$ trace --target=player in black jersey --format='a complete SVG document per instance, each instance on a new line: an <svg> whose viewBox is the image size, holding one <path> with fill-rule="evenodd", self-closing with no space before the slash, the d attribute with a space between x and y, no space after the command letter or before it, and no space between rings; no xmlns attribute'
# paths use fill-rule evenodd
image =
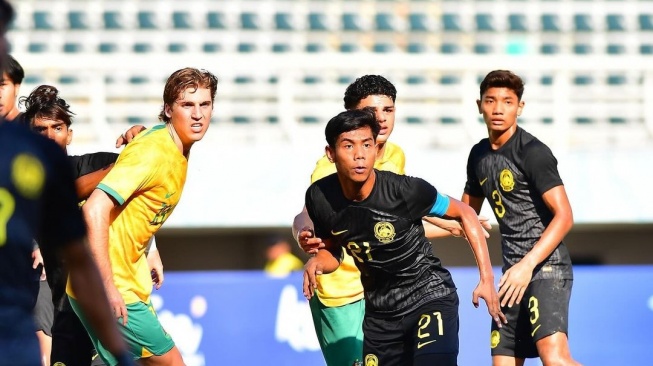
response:
<svg viewBox="0 0 653 366"><path fill-rule="evenodd" d="M524 89L523 79L509 71L497 70L489 73L480 85L480 98L477 102L479 113L483 115L490 138L483 139L471 149L467 166L467 180L462 200L479 212L486 197L498 221L502 238L503 274L499 282L502 309L508 319L508 324L500 329L493 324L491 332L491 350L494 366L523 365L525 358L540 357L544 365L579 365L571 356L568 344L568 309L573 277L570 257L563 239L573 225L573 215L563 184L557 169L557 160L547 146L517 125L517 119L525 105L521 99Z"/></svg>
<svg viewBox="0 0 653 366"><path fill-rule="evenodd" d="M32 293L36 284L31 278L33 238L39 233L52 239L43 249L61 251L70 270L70 282L84 298L81 302L87 316L93 319L94 328L102 334L103 340L119 358L121 365L133 365L133 360L126 358L127 352L111 313L98 271L85 245L85 226L76 204L73 179L64 153L52 142L31 132L28 128L19 124L5 123L0 117L0 352L2 364L34 366L41 365L40 353L34 330L32 315ZM4 35L8 25L13 17L13 9L6 1L0 0L0 73L4 70L7 45Z"/></svg>
<svg viewBox="0 0 653 366"><path fill-rule="evenodd" d="M328 158L335 163L337 172L313 183L306 192L306 208L314 224L315 234L326 246L306 263L304 277L304 294L308 298L313 296L317 275L332 272L338 268L343 248L354 258L361 275L366 305L363 327L364 336L363 355L366 365L456 365L458 350L458 296L450 274L433 254L432 246L425 236L422 221L423 216L440 216L461 220L479 266L481 279L473 294L473 301L477 307L479 297L486 301L489 312L499 325L505 318L499 309L498 295L494 287L492 270L483 231L476 215L470 207L439 193L435 188L424 180L373 169L376 156L375 141L379 131L379 125L373 114L363 110L351 110L340 114L330 120L325 131L328 144L326 151Z"/></svg>

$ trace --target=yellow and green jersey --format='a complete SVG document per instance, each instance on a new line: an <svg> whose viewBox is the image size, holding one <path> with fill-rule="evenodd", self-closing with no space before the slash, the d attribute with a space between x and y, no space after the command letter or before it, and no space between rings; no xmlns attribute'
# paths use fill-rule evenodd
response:
<svg viewBox="0 0 653 366"><path fill-rule="evenodd" d="M165 125L159 125L139 135L125 147L111 170L98 186L118 203L111 216L108 245L114 283L121 294L126 304L142 301L148 303L152 288L152 279L146 258L144 254L149 240L170 215L179 201L186 178L187 170L187 160L179 150Z"/></svg>
<svg viewBox="0 0 653 366"><path fill-rule="evenodd" d="M352 257L343 251L344 258L337 270L332 273L321 275L317 277L317 289L316 293L321 302L326 306L331 307L335 307L348 304L363 298L363 288L360 279L360 273L356 266ZM397 145L387 141L383 157L377 157L374 167L379 170L388 171L404 175L405 161L405 156L403 150ZM335 164L331 163L325 155L316 163L316 166L311 176L311 183L332 174L336 172Z"/></svg>

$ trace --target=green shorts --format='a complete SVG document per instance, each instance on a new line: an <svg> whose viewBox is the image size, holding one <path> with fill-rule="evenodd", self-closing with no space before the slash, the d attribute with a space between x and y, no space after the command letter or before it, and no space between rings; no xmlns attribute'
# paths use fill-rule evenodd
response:
<svg viewBox="0 0 653 366"><path fill-rule="evenodd" d="M365 312L365 301L362 299L346 305L335 307L328 307L321 303L317 296L313 296L309 302L316 333L323 355L328 366L351 366L356 360L363 361L363 336L362 325Z"/></svg>
<svg viewBox="0 0 653 366"><path fill-rule="evenodd" d="M162 327L151 304L146 304L142 302L138 302L126 305L128 316L128 321L126 325L123 325L122 318L117 319L117 323L130 352L135 360L142 358L146 358L154 355L159 356L164 354L171 350L174 346L174 342L168 333ZM108 366L112 366L117 365L117 361L106 348L102 346L87 320L82 314L79 303L74 299L69 297L71 305L74 310L87 330L92 341L97 350L99 355Z"/></svg>

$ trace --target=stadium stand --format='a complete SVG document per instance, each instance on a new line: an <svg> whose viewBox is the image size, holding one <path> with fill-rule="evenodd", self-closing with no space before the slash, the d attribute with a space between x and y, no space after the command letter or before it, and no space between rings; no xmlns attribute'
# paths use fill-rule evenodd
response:
<svg viewBox="0 0 653 366"><path fill-rule="evenodd" d="M609 143L651 143L653 132L650 62L653 47L653 2L640 0L554 1L481 0L439 1L396 0L337 1L243 0L136 1L116 0L66 1L16 0L18 16L9 35L13 54L21 60L30 75L21 92L26 93L43 81L62 86L62 94L71 96L84 132L76 135L81 139L97 139L108 130L120 130L130 123L152 123L158 109L163 79L172 69L187 65L200 65L216 72L222 81L219 90L220 110L214 118L215 123L252 132L254 126L280 131L280 136L290 139L304 128L315 129L341 108L342 89L356 76L373 72L387 75L397 86L402 106L398 122L428 132L431 126L458 130L468 139L473 139L479 123L472 106L479 78L492 68L510 68L524 75L528 85L525 97L530 106L522 121L547 134L563 133L571 144ZM422 140L430 146L447 146L432 134Z"/></svg>

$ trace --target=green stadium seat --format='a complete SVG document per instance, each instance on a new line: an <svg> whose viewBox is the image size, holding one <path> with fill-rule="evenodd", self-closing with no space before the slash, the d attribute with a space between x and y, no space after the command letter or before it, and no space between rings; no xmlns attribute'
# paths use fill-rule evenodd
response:
<svg viewBox="0 0 653 366"><path fill-rule="evenodd" d="M282 53L289 52L291 49L290 45L285 43L274 43L272 46L272 52L277 53Z"/></svg>
<svg viewBox="0 0 653 366"><path fill-rule="evenodd" d="M594 119L590 117L576 117L575 119L574 117L574 122L578 124L584 124L582 125L590 124L594 122Z"/></svg>
<svg viewBox="0 0 653 366"><path fill-rule="evenodd" d="M406 83L410 85L419 85L426 84L427 82L427 78L421 75L411 75L406 78Z"/></svg>
<svg viewBox="0 0 653 366"><path fill-rule="evenodd" d="M593 77L588 75L576 75L578 76L574 76L573 81L574 84L580 86L584 86L591 85L595 82L594 81Z"/></svg>
<svg viewBox="0 0 653 366"><path fill-rule="evenodd" d="M460 23L459 14L446 13L442 15L442 22L443 30L446 32L461 32L462 30L461 21Z"/></svg>
<svg viewBox="0 0 653 366"><path fill-rule="evenodd" d="M207 16L207 25L209 29L226 29L226 23L224 19L224 14L220 12L208 12L206 16Z"/></svg>
<svg viewBox="0 0 653 366"><path fill-rule="evenodd" d="M292 23L291 14L287 13L276 13L274 16L275 29L278 30L286 31L290 31L294 30L293 24Z"/></svg>
<svg viewBox="0 0 653 366"><path fill-rule="evenodd" d="M303 116L299 118L302 123L315 124L320 123L320 118L315 116Z"/></svg>
<svg viewBox="0 0 653 366"><path fill-rule="evenodd" d="M342 19L342 30L347 31L361 31L362 29L359 23L359 18L358 14L352 13L343 13L341 17Z"/></svg>
<svg viewBox="0 0 653 366"><path fill-rule="evenodd" d="M573 45L573 51L575 54L582 55L587 55L592 53L593 51L592 47L590 44L582 43L578 43Z"/></svg>
<svg viewBox="0 0 653 366"><path fill-rule="evenodd" d="M560 52L560 48L558 44L548 43L546 43L541 45L540 49L540 53L543 54L549 55L553 54L557 54Z"/></svg>
<svg viewBox="0 0 653 366"><path fill-rule="evenodd" d="M153 51L153 47L152 44L148 43L140 42L138 42L134 44L132 48L133 52L138 53L149 53Z"/></svg>
<svg viewBox="0 0 653 366"><path fill-rule="evenodd" d="M353 43L342 43L339 48L340 52L345 53L350 53L357 52L359 48L357 44Z"/></svg>
<svg viewBox="0 0 653 366"><path fill-rule="evenodd" d="M256 45L252 43L239 43L237 46L237 51L241 53L251 53L256 51Z"/></svg>
<svg viewBox="0 0 653 366"><path fill-rule="evenodd" d="M640 14L639 16L638 14L638 19L639 27L640 31L653 31L653 14Z"/></svg>
<svg viewBox="0 0 653 366"><path fill-rule="evenodd" d="M577 32L592 32L593 30L591 19L590 15L586 14L575 14L573 18L574 22L574 30Z"/></svg>
<svg viewBox="0 0 653 366"><path fill-rule="evenodd" d="M127 117L127 121L129 124L133 124L135 125L139 124L142 125L146 124L146 120L144 117L136 116L129 116Z"/></svg>
<svg viewBox="0 0 653 366"><path fill-rule="evenodd" d="M48 51L48 47L46 43L36 42L30 42L28 45L28 52L33 53L44 53Z"/></svg>
<svg viewBox="0 0 653 366"><path fill-rule="evenodd" d="M407 116L405 119L406 123L411 124L421 124L425 122L423 117L417 116Z"/></svg>
<svg viewBox="0 0 653 366"><path fill-rule="evenodd" d="M389 53L393 51L393 45L388 43L375 43L373 46L372 51L376 53Z"/></svg>
<svg viewBox="0 0 653 366"><path fill-rule="evenodd" d="M429 32L430 30L428 24L428 19L426 14L422 13L412 13L408 15L408 20L409 28L410 32Z"/></svg>
<svg viewBox="0 0 653 366"><path fill-rule="evenodd" d="M514 32L526 32L528 31L527 22L526 16L523 14L511 14L508 16L509 30L509 31Z"/></svg>
<svg viewBox="0 0 653 366"><path fill-rule="evenodd" d="M173 53L179 53L186 52L188 49L187 45L183 43L170 43L168 46L168 52Z"/></svg>
<svg viewBox="0 0 653 366"><path fill-rule="evenodd" d="M440 52L443 54L455 54L460 52L460 45L456 43L442 43L440 47Z"/></svg>
<svg viewBox="0 0 653 366"><path fill-rule="evenodd" d="M460 119L455 117L441 117L440 119L440 123L445 124L457 124L461 123Z"/></svg>
<svg viewBox="0 0 653 366"><path fill-rule="evenodd" d="M51 13L44 11L36 11L32 14L33 22L33 28L37 30L50 30L54 29L51 19Z"/></svg>
<svg viewBox="0 0 653 366"><path fill-rule="evenodd" d="M459 76L455 75L444 75L440 77L439 84L444 85L452 85L459 84L461 81Z"/></svg>
<svg viewBox="0 0 653 366"><path fill-rule="evenodd" d="M473 50L475 54L489 54L493 52L493 50L492 45L485 43L478 43L474 45Z"/></svg>
<svg viewBox="0 0 653 366"><path fill-rule="evenodd" d="M626 47L622 44L608 44L606 47L606 51L607 53L612 55L623 54L626 52Z"/></svg>
<svg viewBox="0 0 653 366"><path fill-rule="evenodd" d="M310 31L325 31L329 30L327 25L326 16L324 13L309 13L308 16L308 27Z"/></svg>
<svg viewBox="0 0 653 366"><path fill-rule="evenodd" d="M412 42L407 45L406 50L409 53L424 53L428 50L427 49L426 45L423 43L417 42Z"/></svg>
<svg viewBox="0 0 653 366"><path fill-rule="evenodd" d="M608 121L610 124L625 124L627 121L627 119L623 117L610 117L609 116Z"/></svg>
<svg viewBox="0 0 653 366"><path fill-rule="evenodd" d="M623 15L619 14L609 14L607 15L606 16L606 27L607 31L612 32L622 32L626 30L625 25L625 20Z"/></svg>
<svg viewBox="0 0 653 366"><path fill-rule="evenodd" d="M139 11L137 14L138 25L139 29L149 30L156 29L158 28L156 22L155 15L153 12L149 11Z"/></svg>
<svg viewBox="0 0 653 366"><path fill-rule="evenodd" d="M72 30L85 30L89 28L88 21L87 17L85 12L79 11L70 11L67 16L68 18L68 28Z"/></svg>
<svg viewBox="0 0 653 366"><path fill-rule="evenodd" d="M183 11L174 11L172 14L172 24L174 29L178 29L180 30L193 28L190 13Z"/></svg>
<svg viewBox="0 0 653 366"><path fill-rule="evenodd" d="M560 21L558 15L554 14L542 14L540 18L541 18L541 28L543 32L559 32L561 31L560 26Z"/></svg>
<svg viewBox="0 0 653 366"><path fill-rule="evenodd" d="M388 13L379 13L375 15L375 29L380 32L387 32L396 31L395 26L393 23L393 16Z"/></svg>
<svg viewBox="0 0 653 366"><path fill-rule="evenodd" d="M124 28L121 17L120 13L116 11L105 11L102 16L103 20L104 28L110 30L116 30Z"/></svg>
<svg viewBox="0 0 653 366"><path fill-rule="evenodd" d="M98 51L101 53L113 53L118 51L118 45L114 43L103 42L98 45Z"/></svg>
<svg viewBox="0 0 653 366"><path fill-rule="evenodd" d="M240 124L244 124L252 122L252 118L248 116L234 116L231 118L233 123Z"/></svg>
<svg viewBox="0 0 653 366"><path fill-rule="evenodd" d="M304 77L303 76L302 82L305 84L319 84L323 82L322 78L318 76L315 76L309 75Z"/></svg>
<svg viewBox="0 0 653 366"><path fill-rule="evenodd" d="M480 13L482 14L476 14L475 16L476 30L478 32L494 32L495 28L493 24L492 15L490 14L486 14Z"/></svg>
<svg viewBox="0 0 653 366"><path fill-rule="evenodd" d="M131 84L139 85L148 83L150 80L148 77L140 75L134 75L129 78L128 81Z"/></svg>
<svg viewBox="0 0 653 366"><path fill-rule="evenodd" d="M250 12L245 12L240 14L240 28L246 30L258 30L259 28L258 14Z"/></svg>
<svg viewBox="0 0 653 366"><path fill-rule="evenodd" d="M625 85L627 84L627 80L625 76L623 75L609 75L606 80L608 85L616 86L621 85Z"/></svg>
<svg viewBox="0 0 653 366"><path fill-rule="evenodd" d="M337 82L340 84L344 85L348 85L355 81L356 78L352 76L342 75L337 78Z"/></svg>
<svg viewBox="0 0 653 366"><path fill-rule="evenodd" d="M58 78L58 82L61 84L72 84L79 83L80 80L79 77L72 75L63 75Z"/></svg>
<svg viewBox="0 0 653 366"><path fill-rule="evenodd" d="M234 78L234 83L237 84L250 84L254 83L254 81L253 77L249 76L238 76Z"/></svg>
<svg viewBox="0 0 653 366"><path fill-rule="evenodd" d="M553 77L549 75L545 75L540 78L540 84L545 86L549 86L553 84Z"/></svg>
<svg viewBox="0 0 653 366"><path fill-rule="evenodd" d="M220 44L216 43L206 43L202 45L202 48L203 52L208 53L216 53L221 51L222 50L222 46Z"/></svg>
<svg viewBox="0 0 653 366"><path fill-rule="evenodd" d="M647 55L653 55L653 44L641 44L639 48L640 54Z"/></svg>
<svg viewBox="0 0 653 366"><path fill-rule="evenodd" d="M305 51L309 53L314 53L323 52L324 50L324 46L318 43L307 43L305 47Z"/></svg>
<svg viewBox="0 0 653 366"><path fill-rule="evenodd" d="M66 42L63 46L63 52L68 53L78 53L82 51L83 47L80 43Z"/></svg>

